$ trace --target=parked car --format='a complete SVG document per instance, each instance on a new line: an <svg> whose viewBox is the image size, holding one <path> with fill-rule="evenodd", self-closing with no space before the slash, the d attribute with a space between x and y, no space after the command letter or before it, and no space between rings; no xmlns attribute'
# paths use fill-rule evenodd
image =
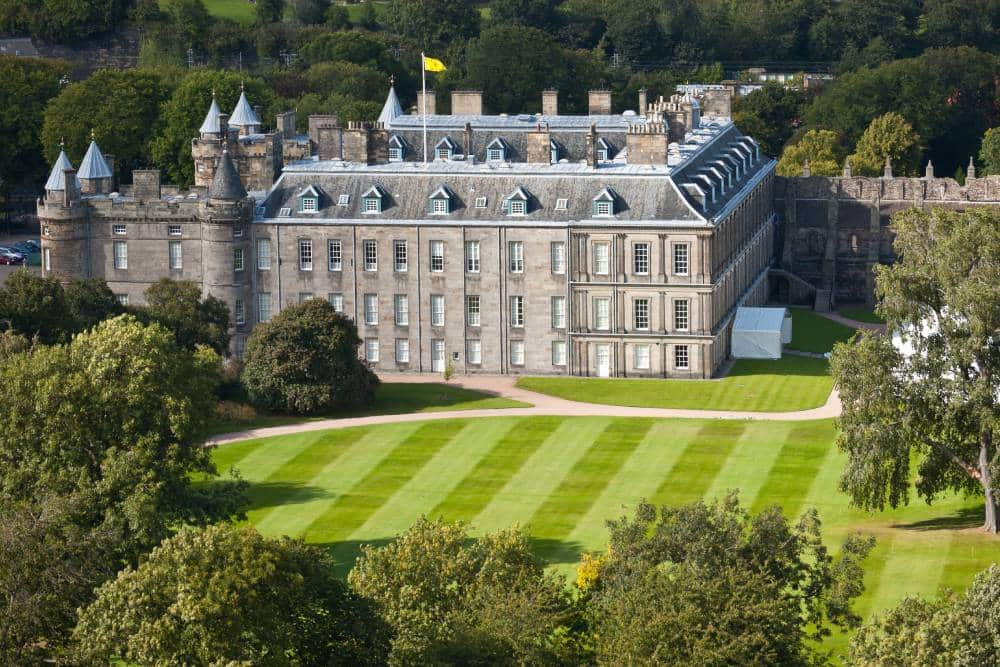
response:
<svg viewBox="0 0 1000 667"><path fill-rule="evenodd" d="M22 241L9 246L11 250L24 255L32 254L39 251L35 249L35 248L32 242L28 241Z"/></svg>
<svg viewBox="0 0 1000 667"><path fill-rule="evenodd" d="M22 265L25 261L25 255L4 249L0 249L0 265Z"/></svg>

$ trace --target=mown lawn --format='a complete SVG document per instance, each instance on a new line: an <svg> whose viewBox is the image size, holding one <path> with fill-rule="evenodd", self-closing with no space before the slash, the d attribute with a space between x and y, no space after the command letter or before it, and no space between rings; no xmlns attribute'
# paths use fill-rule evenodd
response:
<svg viewBox="0 0 1000 667"><path fill-rule="evenodd" d="M559 571L571 576L583 551L600 551L606 543L605 520L627 512L642 498L669 505L718 496L738 488L743 503L755 511L774 502L795 517L808 507L818 508L826 540L835 551L847 533L858 530L876 535L879 544L866 563L866 590L857 607L864 616L894 604L907 594L931 595L942 585L963 589L975 573L997 559L999 541L978 531L982 512L981 501L945 496L930 506L915 498L911 506L872 516L852 508L836 486L845 458L833 445L835 424L829 420L806 422L629 419L590 417L496 417L485 419L405 423L298 434L221 446L213 454L221 470L236 468L252 485L249 519L263 534L297 536L330 549L342 575L349 569L362 544L384 544L422 515L471 522L475 532L491 531L519 523L529 528L537 551ZM828 645L842 650L845 638L837 635Z"/></svg>
<svg viewBox="0 0 1000 667"><path fill-rule="evenodd" d="M871 310L862 308L846 308L838 310L838 314L846 318L861 322L877 324L885 324L884 320Z"/></svg>
<svg viewBox="0 0 1000 667"><path fill-rule="evenodd" d="M524 377L517 380L518 387L567 399L594 403L643 407L778 412L817 408L825 403L832 389L832 378L825 360L787 355L779 361L759 360L737 360L725 378L705 380L637 379L565 377Z"/></svg>
<svg viewBox="0 0 1000 667"><path fill-rule="evenodd" d="M530 404L460 387L437 383L383 383L378 387L374 404L363 410L344 410L307 417L270 414L261 414L253 419L240 421L222 420L215 422L205 435L210 435L324 419L373 415L454 410L492 409L526 407Z"/></svg>
<svg viewBox="0 0 1000 667"><path fill-rule="evenodd" d="M787 347L794 350L816 353L825 353L831 351L835 343L848 340L855 334L855 329L832 321L810 310L799 308L790 309L792 317L792 340Z"/></svg>
<svg viewBox="0 0 1000 667"><path fill-rule="evenodd" d="M255 5L251 4L248 0L204 0L204 4L210 15L219 18L223 18L246 24L253 23L256 17L255 10ZM160 0L161 8L165 1Z"/></svg>

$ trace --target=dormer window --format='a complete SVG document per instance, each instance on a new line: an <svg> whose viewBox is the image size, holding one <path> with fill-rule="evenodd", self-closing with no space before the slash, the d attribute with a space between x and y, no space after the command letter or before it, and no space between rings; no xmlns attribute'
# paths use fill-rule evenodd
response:
<svg viewBox="0 0 1000 667"><path fill-rule="evenodd" d="M560 149L558 144L554 141L550 140L549 144L550 152L550 164L555 164L559 162L560 156Z"/></svg>
<svg viewBox="0 0 1000 667"><path fill-rule="evenodd" d="M298 193L297 197L298 201L298 212L307 214L316 213L320 207L320 191L315 186L310 185Z"/></svg>
<svg viewBox="0 0 1000 667"><path fill-rule="evenodd" d="M401 162L404 160L406 153L406 142L397 135L393 135L388 142L388 158L390 162Z"/></svg>
<svg viewBox="0 0 1000 667"><path fill-rule="evenodd" d="M378 185L373 186L362 195L362 212L366 214L377 214L382 212L383 208L383 200L385 193Z"/></svg>
<svg viewBox="0 0 1000 667"><path fill-rule="evenodd" d="M340 194L338 198L338 206L345 207L349 206L350 202L350 194Z"/></svg>
<svg viewBox="0 0 1000 667"><path fill-rule="evenodd" d="M610 188L604 188L592 201L592 217L611 217L616 213L615 207L617 196Z"/></svg>
<svg viewBox="0 0 1000 667"><path fill-rule="evenodd" d="M486 152L487 162L501 162L507 159L507 145L505 141L498 137L493 140L487 147Z"/></svg>
<svg viewBox="0 0 1000 667"><path fill-rule="evenodd" d="M447 161L451 160L457 147L455 143L447 137L445 137L435 145L435 158L438 160Z"/></svg>
<svg viewBox="0 0 1000 667"><path fill-rule="evenodd" d="M522 216L527 214L530 197L526 191L521 187L517 187L504 201L504 208L507 215L514 216Z"/></svg>
<svg viewBox="0 0 1000 667"><path fill-rule="evenodd" d="M568 198L557 198L555 206L555 210L559 211L563 211L567 210L568 206Z"/></svg>
<svg viewBox="0 0 1000 667"><path fill-rule="evenodd" d="M446 186L441 186L431 194L428 200L428 213L432 215L446 215L450 213L452 208L452 200L453 196Z"/></svg>
<svg viewBox="0 0 1000 667"><path fill-rule="evenodd" d="M599 162L606 162L610 160L613 154L613 150L610 144L602 137L597 140L597 158Z"/></svg>

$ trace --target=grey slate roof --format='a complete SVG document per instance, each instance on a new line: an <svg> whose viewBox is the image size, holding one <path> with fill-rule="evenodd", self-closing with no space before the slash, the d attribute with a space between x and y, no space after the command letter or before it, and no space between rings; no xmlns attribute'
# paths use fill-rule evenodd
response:
<svg viewBox="0 0 1000 667"><path fill-rule="evenodd" d="M393 86L391 86L385 102L378 118L378 122L384 124L387 128L393 120L403 115L403 111Z"/></svg>
<svg viewBox="0 0 1000 667"><path fill-rule="evenodd" d="M112 171L96 142L92 140L78 170L77 178L92 180L112 177Z"/></svg>
<svg viewBox="0 0 1000 667"><path fill-rule="evenodd" d="M213 94L211 106L199 130L203 134L217 134L221 132L220 118L221 110Z"/></svg>
<svg viewBox="0 0 1000 667"><path fill-rule="evenodd" d="M523 114L510 116L504 115L427 115L427 129L447 130L461 130L468 124L475 130L487 129L523 131L533 130L539 125L548 124L551 130L567 130L586 131L594 124L599 130L625 132L631 124L645 124L646 118L633 113L629 114L568 116L570 115ZM385 126L389 129L421 129L423 125L423 115L401 115Z"/></svg>
<svg viewBox="0 0 1000 667"><path fill-rule="evenodd" d="M52 169L45 185L46 191L65 191L65 177L64 170L73 168L64 150L61 151ZM77 176L76 183L77 191L81 187Z"/></svg>
<svg viewBox="0 0 1000 667"><path fill-rule="evenodd" d="M238 173L229 155L228 150L224 150L214 175L213 181L208 192L209 198L224 200L240 200L246 197L247 193L241 181Z"/></svg>
<svg viewBox="0 0 1000 667"><path fill-rule="evenodd" d="M236 127L259 126L261 122L260 118L250 105L244 91L242 91L237 104L229 120L229 125Z"/></svg>

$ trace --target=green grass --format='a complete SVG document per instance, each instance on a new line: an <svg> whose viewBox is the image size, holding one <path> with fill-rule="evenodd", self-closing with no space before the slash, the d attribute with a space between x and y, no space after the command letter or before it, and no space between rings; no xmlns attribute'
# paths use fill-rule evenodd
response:
<svg viewBox="0 0 1000 667"><path fill-rule="evenodd" d="M838 314L846 318L860 322L876 324L883 324L886 322L870 309L858 308L846 308L838 310Z"/></svg>
<svg viewBox="0 0 1000 667"><path fill-rule="evenodd" d="M789 310L792 315L792 341L788 344L788 348L800 351L816 353L830 352L836 342L846 341L854 335L855 329L832 321L810 310L799 308L793 308Z"/></svg>
<svg viewBox="0 0 1000 667"><path fill-rule="evenodd" d="M605 520L625 514L642 498L669 505L719 496L738 488L744 505L756 511L775 502L794 517L811 506L819 510L825 538L834 551L851 531L875 534L879 544L865 564L865 591L855 607L864 616L897 603L905 594L932 595L943 584L959 589L997 558L999 541L978 531L983 503L960 496L944 496L930 506L917 499L908 507L872 515L853 509L836 485L845 458L833 445L833 421L779 422L501 416L487 419L404 423L307 433L249 441L220 447L212 453L221 471L235 468L251 483L249 521L268 536L291 535L328 548L337 562L338 574L346 574L362 544L385 544L422 515L469 521L475 534L519 524L528 526L536 551L558 571L571 576L583 551L601 551L607 542ZM834 636L829 647L842 651L846 638Z"/></svg>
<svg viewBox="0 0 1000 667"><path fill-rule="evenodd" d="M362 410L343 410L309 417L263 414L249 421L216 421L205 435L211 435L274 426L278 426L332 418L354 417L372 415L461 410L496 409L530 407L530 404L477 391L439 383L382 383L377 390L375 402L369 408Z"/></svg>
<svg viewBox="0 0 1000 667"><path fill-rule="evenodd" d="M253 23L256 17L255 8L248 0L204 0L204 3L210 15L217 18L223 18L246 24ZM164 4L164 0L160 0L161 9Z"/></svg>
<svg viewBox="0 0 1000 667"><path fill-rule="evenodd" d="M786 355L782 360L737 360L725 378L705 380L635 379L563 377L524 377L517 380L518 387L571 400L595 403L643 407L777 412L810 409L824 405L832 389L832 381L826 360Z"/></svg>

